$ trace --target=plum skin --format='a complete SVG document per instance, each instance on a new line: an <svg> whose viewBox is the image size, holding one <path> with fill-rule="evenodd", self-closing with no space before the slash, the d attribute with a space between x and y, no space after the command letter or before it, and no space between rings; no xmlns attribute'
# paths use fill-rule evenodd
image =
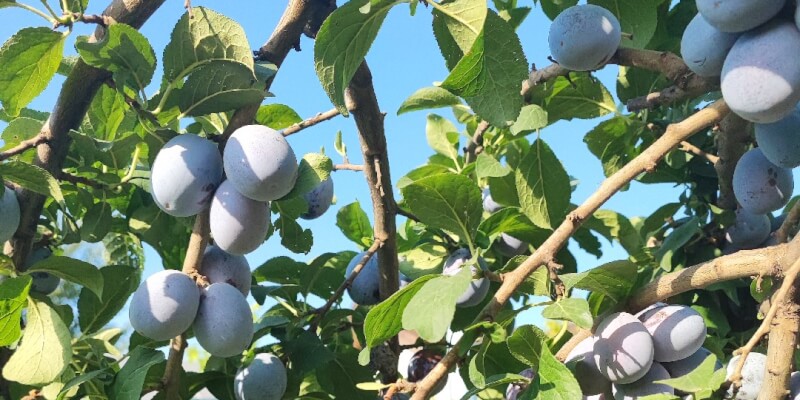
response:
<svg viewBox="0 0 800 400"><path fill-rule="evenodd" d="M490 285L490 281L485 278L479 278L471 280L470 284L461 296L457 299L456 304L459 307L471 307L477 305L485 298L488 293ZM471 257L470 251L465 248L460 248L452 253L446 260L443 267L443 275L451 276L456 274L460 271L462 267ZM477 263L482 270L487 270L488 266L483 258L479 258ZM473 264L471 268L473 275L478 271Z"/></svg>
<svg viewBox="0 0 800 400"><path fill-rule="evenodd" d="M528 244L523 241L505 233L502 233L498 238L496 244L496 248L499 253L509 258L525 254L528 250Z"/></svg>
<svg viewBox="0 0 800 400"><path fill-rule="evenodd" d="M300 215L301 218L308 220L315 219L323 215L330 207L333 201L334 185L332 177L322 181L309 192L304 195L303 197L308 204L308 211Z"/></svg>
<svg viewBox="0 0 800 400"><path fill-rule="evenodd" d="M665 384L655 383L655 381L670 379L668 371L658 362L654 362L647 373L641 378L634 382L626 384L612 384L612 390L615 399L622 400L635 400L641 397L662 393L670 394L674 394L674 388Z"/></svg>
<svg viewBox="0 0 800 400"><path fill-rule="evenodd" d="M152 275L143 282L132 296L129 311L129 319L134 329L142 335L154 340L166 340L179 335L187 330L191 325L197 312L200 300L200 290L193 280L187 275L175 270L163 270Z"/></svg>
<svg viewBox="0 0 800 400"><path fill-rule="evenodd" d="M252 200L240 194L227 179L218 187L211 204L209 219L210 230L217 246L227 253L238 255L244 255L257 249L264 241L271 225L269 203Z"/></svg>
<svg viewBox="0 0 800 400"><path fill-rule="evenodd" d="M193 325L194 333L199 344L212 355L220 357L230 357L240 354L249 347L254 333L254 326L251 310L244 296L234 287L226 283L214 283L203 290L203 292Z"/></svg>
<svg viewBox="0 0 800 400"><path fill-rule="evenodd" d="M755 28L771 19L780 11L786 0L763 0L759 1L745 0L727 0L723 1L715 0L697 0L696 3L698 11L709 23L721 31L726 32L742 32Z"/></svg>
<svg viewBox="0 0 800 400"><path fill-rule="evenodd" d="M412 356L409 362L406 377L408 381L413 383L420 381L427 376L430 372L442 358L442 354L430 349L421 349ZM443 390L447 382L447 378L445 375L445 378L440 380L434 388L430 392L431 395L435 394Z"/></svg>
<svg viewBox="0 0 800 400"><path fill-rule="evenodd" d="M790 378L789 387L790 385L790 393L787 400L800 400L800 372L795 371L791 373Z"/></svg>
<svg viewBox="0 0 800 400"><path fill-rule="evenodd" d="M797 106L789 115L782 119L773 123L763 124L755 124L755 136L759 147L766 158L771 162L783 168L794 168L800 165L800 106Z"/></svg>
<svg viewBox="0 0 800 400"><path fill-rule="evenodd" d="M735 400L756 400L763 384L763 380L766 367L766 362L767 356L760 353L751 352L748 355L742 370L742 384L737 393ZM730 360L728 365L726 379L731 377L741 356L737 355ZM728 398L732 393L732 389L728 389Z"/></svg>
<svg viewBox="0 0 800 400"><path fill-rule="evenodd" d="M691 356L700 348L705 340L706 334L706 327L703 317L692 308L680 305L668 305L661 307L655 308L643 314L639 318L650 333L653 339L655 361L664 362L676 361Z"/></svg>
<svg viewBox="0 0 800 400"><path fill-rule="evenodd" d="M736 210L736 219L735 224L729 227L726 231L726 241L738 249L753 249L758 247L769 237L771 230L771 225L769 217L765 214L755 214L741 208Z"/></svg>
<svg viewBox="0 0 800 400"><path fill-rule="evenodd" d="M595 333L597 339L594 346L594 361L601 374L614 383L624 384L634 382L645 375L653 362L654 347L652 338L644 325L637 318L630 314L622 312L607 316L598 326Z"/></svg>
<svg viewBox="0 0 800 400"><path fill-rule="evenodd" d="M506 400L517 400L520 393L524 390L526 386L521 383L512 383L507 386L506 392ZM531 379L535 376L535 372L530 368L520 371L519 375Z"/></svg>
<svg viewBox="0 0 800 400"><path fill-rule="evenodd" d="M213 142L192 134L181 134L168 141L157 154L151 169L151 182L152 196L156 204L167 214L178 217L187 217L195 215L209 206L214 191L222 180L223 174L222 158L217 147Z"/></svg>
<svg viewBox="0 0 800 400"><path fill-rule="evenodd" d="M722 32L711 25L698 13L689 23L683 33L680 49L681 55L687 65L695 74L705 77L720 76L726 56L737 40L739 34Z"/></svg>
<svg viewBox="0 0 800 400"><path fill-rule="evenodd" d="M249 263L244 256L229 254L218 247L214 245L209 245L205 251L201 263L200 271L207 279L210 284L221 282L227 283L235 287L245 296L249 295L252 279Z"/></svg>
<svg viewBox="0 0 800 400"><path fill-rule="evenodd" d="M298 173L298 165L296 157L291 147L281 133L262 125L246 125L235 130L228 140L223 155L223 163L225 172L235 188L243 195L256 201L268 201L280 199L293 189Z"/></svg>
<svg viewBox="0 0 800 400"><path fill-rule="evenodd" d="M735 167L732 184L735 196L740 205L751 213L764 214L774 211L784 206L789 200L794 189L793 175L791 170L779 167L768 160L758 147L746 152L740 159Z"/></svg>
<svg viewBox="0 0 800 400"><path fill-rule="evenodd" d="M565 357L565 363L569 363L575 361L573 368L573 373L581 388L583 395L591 395L609 392L611 388L611 384L599 370L594 362L594 346L596 341L596 337L590 336L577 344L569 354Z"/></svg>
<svg viewBox="0 0 800 400"><path fill-rule="evenodd" d="M794 24L788 22L770 23L741 35L729 52L724 63L721 76L721 89L723 97L732 111L746 120L758 123L772 123L784 118L792 112L800 99L800 71L793 55L800 54L800 32Z"/></svg>
<svg viewBox="0 0 800 400"><path fill-rule="evenodd" d="M250 365L239 369L234 379L234 389L237 400L281 400L286 390L287 382L287 373L284 365L276 355L269 353L261 353L256 355Z"/></svg>
<svg viewBox="0 0 800 400"><path fill-rule="evenodd" d="M491 193L489 188L485 188L482 193L482 201L483 207L486 212L493 213L500 210L503 206L493 200Z"/></svg>
<svg viewBox="0 0 800 400"><path fill-rule="evenodd" d="M18 201L14 190L5 186L0 183L0 189L4 190L3 195L0 199L0 245L5 242L11 239L18 228L20 223L20 210Z"/></svg>
<svg viewBox="0 0 800 400"><path fill-rule="evenodd" d="M553 21L550 27L548 38L549 46L552 57L564 68L577 71L588 71L596 69L604 65L611 58L618 48L621 40L621 28L618 20L610 11L595 5L587 4L569 7L560 13Z"/></svg>
<svg viewBox="0 0 800 400"><path fill-rule="evenodd" d="M353 301L360 305L373 305L380 302L380 276L378 255L377 252L372 255L367 263L362 268L359 274L354 280L347 290L348 294ZM355 268L361 261L368 252L362 252L357 255L351 260L346 269L345 278L349 277Z"/></svg>

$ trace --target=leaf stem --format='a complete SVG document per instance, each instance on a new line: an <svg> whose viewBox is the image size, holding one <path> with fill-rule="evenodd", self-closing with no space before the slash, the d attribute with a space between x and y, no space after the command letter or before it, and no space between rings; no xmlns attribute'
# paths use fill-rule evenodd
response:
<svg viewBox="0 0 800 400"><path fill-rule="evenodd" d="M59 19L59 15L57 15L47 2L47 0L41 0L41 2L48 11L52 17L56 19L57 20Z"/></svg>
<svg viewBox="0 0 800 400"><path fill-rule="evenodd" d="M133 177L134 172L136 171L136 167L141 153L141 144L138 144L135 148L135 150L133 154L131 163L128 171L125 175L120 182L121 184L130 181Z"/></svg>
<svg viewBox="0 0 800 400"><path fill-rule="evenodd" d="M24 9L29 11L43 18L51 24L55 25L58 21L57 19L46 14L40 10L34 7L27 4L17 2L13 2L8 4L9 5Z"/></svg>

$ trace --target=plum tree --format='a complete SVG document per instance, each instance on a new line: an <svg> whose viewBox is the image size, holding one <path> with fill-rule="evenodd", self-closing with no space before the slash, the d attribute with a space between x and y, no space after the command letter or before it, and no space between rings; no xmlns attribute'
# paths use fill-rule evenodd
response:
<svg viewBox="0 0 800 400"><path fill-rule="evenodd" d="M500 210L503 206L493 200L489 187L482 190L482 196L483 206L484 210L490 213L493 213Z"/></svg>
<svg viewBox="0 0 800 400"><path fill-rule="evenodd" d="M752 29L768 21L778 13L785 4L785 0L767 0L755 2L747 0L728 0L724 1L706 0L697 0L696 3L699 13L712 25L724 32L740 32Z"/></svg>
<svg viewBox="0 0 800 400"><path fill-rule="evenodd" d="M380 302L380 281L379 258L376 252L362 268L359 274L348 288L347 293L354 302L361 305L373 305ZM352 258L346 269L345 276L349 276L367 253L363 252Z"/></svg>
<svg viewBox="0 0 800 400"><path fill-rule="evenodd" d="M608 393L611 389L611 383L600 371L594 361L594 348L597 338L594 336L590 336L577 344L569 354L565 357L565 363L572 366L573 373L580 386L581 390L584 395L590 395Z"/></svg>
<svg viewBox="0 0 800 400"><path fill-rule="evenodd" d="M426 348L418 351L412 356L409 362L406 378L409 382L418 382L427 376L431 371L442 359L442 354L435 350ZM446 386L447 380L446 378L438 382L436 387L430 392L433 394L440 392Z"/></svg>
<svg viewBox="0 0 800 400"><path fill-rule="evenodd" d="M235 287L245 296L249 294L251 285L252 277L249 264L245 256L229 254L213 244L212 245L207 247L202 259L200 270L206 277L211 284L221 282L227 283Z"/></svg>
<svg viewBox="0 0 800 400"><path fill-rule="evenodd" d="M670 376L666 369L658 362L653 362L651 366L645 375L639 379L633 382L625 384L615 383L611 386L615 400L634 400L648 396L662 393L670 395L674 395L674 389L668 385L655 382L661 380L670 379Z"/></svg>
<svg viewBox="0 0 800 400"><path fill-rule="evenodd" d="M752 352L748 354L741 372L742 377L741 382L741 386L733 398L733 387L729 388L728 393L728 398L732 398L736 400L756 400L763 384L764 375L766 367L766 363L767 357L763 353ZM729 362L727 368L727 378L731 377L741 356L736 354Z"/></svg>
<svg viewBox="0 0 800 400"><path fill-rule="evenodd" d="M155 202L164 212L177 217L186 217L195 215L207 207L215 190L222 180L223 176L222 158L217 147L213 142L192 134L182 134L171 139L159 150L151 169L151 181L152 195Z"/></svg>
<svg viewBox="0 0 800 400"><path fill-rule="evenodd" d="M301 218L310 220L318 218L326 212L332 204L334 192L334 185L332 177L329 178L321 182L310 191L303 196L308 205L308 211L300 215Z"/></svg>
<svg viewBox="0 0 800 400"><path fill-rule="evenodd" d="M239 369L234 379L234 389L237 400L278 400L282 399L287 387L287 374L285 366L278 357L270 353L261 353L256 355L250 364Z"/></svg>
<svg viewBox="0 0 800 400"><path fill-rule="evenodd" d="M236 255L243 255L251 252L258 248L265 239L271 224L270 216L269 203L253 200L240 194L229 180L225 180L219 187L215 193L211 204L209 220L210 230L217 246L225 252Z"/></svg>
<svg viewBox="0 0 800 400"><path fill-rule="evenodd" d="M624 384L633 382L643 377L648 371L653 362L654 349L653 340L648 331L639 319L628 313L621 312L613 314L605 318L597 327L595 332L596 340L594 347L594 361L601 374L614 383Z"/></svg>
<svg viewBox="0 0 800 400"><path fill-rule="evenodd" d="M660 363L668 372L671 378L680 378L687 375L696 369L712 354L708 349L702 347L688 357L671 362ZM721 362L717 361L715 366L715 370L721 369L723 367ZM676 392L681 392L676 390Z"/></svg>
<svg viewBox="0 0 800 400"><path fill-rule="evenodd" d="M796 107L791 113L777 122L765 124L755 124L755 136L759 147L766 158L774 164L784 168L794 168L800 165L800 107Z"/></svg>
<svg viewBox="0 0 800 400"><path fill-rule="evenodd" d="M723 32L710 25L702 15L698 14L689 22L683 34L680 47L681 55L689 68L698 75L708 77L719 76L722 71L723 64L728 53L738 38L740 34Z"/></svg>
<svg viewBox="0 0 800 400"><path fill-rule="evenodd" d="M192 327L198 342L203 348L211 354L218 357L229 357L240 354L249 347L254 333L253 320L249 305L241 292L234 287L226 283L214 283L203 290L198 309Z"/></svg>
<svg viewBox="0 0 800 400"><path fill-rule="evenodd" d="M0 182L0 188L3 192L0 198L0 244L11 239L18 228L20 223L20 210L18 201L15 193L13 189L7 187Z"/></svg>
<svg viewBox="0 0 800 400"><path fill-rule="evenodd" d="M721 89L723 97L733 112L747 120L759 123L772 123L784 118L792 112L800 99L800 69L791 55L800 53L800 32L794 24L787 22L774 22L745 33L740 36L726 57L721 74Z"/></svg>
<svg viewBox="0 0 800 400"><path fill-rule="evenodd" d="M132 327L142 335L154 340L166 340L181 334L191 326L198 309L200 298L200 289L190 277L176 270L164 270L156 273L147 278L133 294L129 310L129 317Z"/></svg>
<svg viewBox="0 0 800 400"><path fill-rule="evenodd" d="M228 179L241 194L251 199L259 201L269 201L279 199L289 193L294 186L297 177L298 169L297 159L291 147L281 133L262 125L246 125L236 130L230 137L225 147L223 158L224 169Z"/></svg>
<svg viewBox="0 0 800 400"><path fill-rule="evenodd" d="M759 247L769 236L771 231L771 226L769 216L762 214L754 214L742 208L736 210L736 216L735 223L726 230L726 241L736 249L751 249Z"/></svg>
<svg viewBox="0 0 800 400"><path fill-rule="evenodd" d="M732 184L735 196L742 208L752 213L763 214L774 211L787 204L794 189L793 175L791 170L779 167L769 161L763 154L759 148L755 148L746 152L740 159L735 167Z"/></svg>
<svg viewBox="0 0 800 400"><path fill-rule="evenodd" d="M480 303L486 296L489 290L490 283L488 279L482 277L471 281L470 285L458 299L456 303L457 307L471 307ZM472 257L470 251L465 248L460 248L452 253L445 261L443 267L443 275L454 275L458 273L467 261ZM487 270L488 268L484 259L479 257L477 263L482 270ZM470 267L474 276L478 272L476 266L472 265Z"/></svg>
<svg viewBox="0 0 800 400"><path fill-rule="evenodd" d="M680 305L668 305L652 309L638 317L650 333L653 339L654 351L654 361L667 362L679 360L688 357L697 351L702 345L706 337L706 326L703 317L692 308Z"/></svg>
<svg viewBox="0 0 800 400"><path fill-rule="evenodd" d="M517 400L520 393L524 390L526 386L521 383L512 383L507 386L505 394L506 396L506 400ZM535 375L534 369L528 368L518 374L527 378L532 379Z"/></svg>
<svg viewBox="0 0 800 400"><path fill-rule="evenodd" d="M596 69L606 64L614 54L619 46L621 39L621 28L618 19L609 11L602 7L590 4L573 6L562 11L553 21L550 27L548 39L549 47L552 56L561 66L570 70L581 71L587 71Z"/></svg>

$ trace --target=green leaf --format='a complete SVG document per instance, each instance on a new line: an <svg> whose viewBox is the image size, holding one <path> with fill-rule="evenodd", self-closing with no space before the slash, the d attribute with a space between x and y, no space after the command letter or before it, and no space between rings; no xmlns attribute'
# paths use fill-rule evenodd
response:
<svg viewBox="0 0 800 400"><path fill-rule="evenodd" d="M585 299L575 298L564 298L548 306L542 310L542 316L546 318L557 320L564 320L573 322L578 326L585 329L591 329L593 324L592 316L588 303Z"/></svg>
<svg viewBox="0 0 800 400"><path fill-rule="evenodd" d="M610 262L581 273L571 274L564 274L560 276L567 289L577 288L599 293L607 296L619 304L626 299L636 281L630 278L637 275L637 266L630 261L624 260Z"/></svg>
<svg viewBox="0 0 800 400"><path fill-rule="evenodd" d="M26 106L45 89L58 68L63 55L65 35L49 28L42 27L32 28L28 27L20 30L4 43L0 50L0 65L4 66L0 70L0 101L8 114L12 116L17 116L22 108Z"/></svg>
<svg viewBox="0 0 800 400"><path fill-rule="evenodd" d="M525 135L543 128L548 125L548 114L539 106L534 104L523 106L518 118L510 128L512 134L516 135L525 134Z"/></svg>
<svg viewBox="0 0 800 400"><path fill-rule="evenodd" d="M4 143L3 147L0 147L0 151L6 151L18 145L23 141L35 137L41 132L45 120L40 120L24 117L12 119L5 128L0 136ZM30 150L20 155L16 156L11 160L16 159L28 162L32 161L35 153L35 150Z"/></svg>
<svg viewBox="0 0 800 400"><path fill-rule="evenodd" d="M402 316L402 325L404 329L415 330L424 341L431 342L437 342L443 338L453 318L456 302L468 287L472 279L472 273L470 268L464 268L454 276L440 276L427 281L424 285L407 304Z"/></svg>
<svg viewBox="0 0 800 400"><path fill-rule="evenodd" d="M104 281L103 274L94 266L86 262L68 257L60 256L52 256L34 264L26 270L26 273L41 272L46 272L77 284L81 285L90 290L99 298L102 298Z"/></svg>
<svg viewBox="0 0 800 400"><path fill-rule="evenodd" d="M10 161L0 165L0 175L5 179L33 192L51 197L56 200L62 209L66 208L65 200L58 183L53 176L45 170L35 165L17 161Z"/></svg>
<svg viewBox="0 0 800 400"><path fill-rule="evenodd" d="M543 346L540 361L538 373L539 381L537 400L572 400L582 398L580 387L570 370L553 356L548 347Z"/></svg>
<svg viewBox="0 0 800 400"><path fill-rule="evenodd" d="M20 322L32 280L26 276L12 278L0 279L0 347L8 346L16 342L19 338L21 334Z"/></svg>
<svg viewBox="0 0 800 400"><path fill-rule="evenodd" d="M508 167L504 166L493 157L482 152L477 156L476 163L476 174L479 179L490 177L502 177L508 175L511 171Z"/></svg>
<svg viewBox="0 0 800 400"><path fill-rule="evenodd" d="M710 383L714 381L714 376L715 372L718 368L718 362L717 357L713 354L709 354L701 364L695 369L689 373L681 377L657 381L654 383L662 383L687 393L694 393L705 389L712 390L716 390L719 386L717 383L716 387L711 387Z"/></svg>
<svg viewBox="0 0 800 400"><path fill-rule="evenodd" d="M520 213L518 209L514 208L504 208L491 215L481 223L479 230L488 236L493 236L505 233L532 245L536 248L543 243L550 235L551 231L535 226L527 217Z"/></svg>
<svg viewBox="0 0 800 400"><path fill-rule="evenodd" d="M602 235L610 241L616 239L631 256L634 261L646 260L647 256L644 252L644 243L641 237L628 218L623 215L610 210L599 210L594 213L592 218L587 219L583 225Z"/></svg>
<svg viewBox="0 0 800 400"><path fill-rule="evenodd" d="M549 19L553 20L565 9L575 5L578 3L578 0L539 0L540 5L542 9Z"/></svg>
<svg viewBox="0 0 800 400"><path fill-rule="evenodd" d="M623 32L633 35L630 39L624 37L620 45L624 46L638 48L644 48L650 41L655 33L658 22L658 7L664 0L591 0L588 2L605 8L612 12L619 20Z"/></svg>
<svg viewBox="0 0 800 400"><path fill-rule="evenodd" d="M133 267L122 265L112 265L100 269L103 279L103 296L99 298L87 288L83 288L80 293L77 304L79 316L79 325L83 333L89 333L97 331L111 321L124 306L129 297L137 288L139 284L139 272Z"/></svg>
<svg viewBox="0 0 800 400"><path fill-rule="evenodd" d="M164 353L158 350L140 346L132 350L128 359L124 366L119 371L111 387L111 398L118 400L136 400L141 398L142 389L148 371L152 366L164 361Z"/></svg>
<svg viewBox="0 0 800 400"><path fill-rule="evenodd" d="M571 193L569 178L563 166L551 149L542 139L538 139L531 145L531 149L515 170L516 186L522 212L537 226L548 229L553 229L565 218L569 204Z"/></svg>
<svg viewBox="0 0 800 400"><path fill-rule="evenodd" d="M455 1L445 2L435 9L434 16L439 22L444 24L448 32L459 48L462 53L466 53L473 48L473 44L480 35L484 27L488 12L488 5L486 0L457 0Z"/></svg>
<svg viewBox="0 0 800 400"><path fill-rule="evenodd" d="M21 343L5 365L2 372L5 379L27 385L43 385L55 381L67 366L71 358L72 352L70 331L55 311L45 303L29 298L27 312L27 323Z"/></svg>
<svg viewBox="0 0 800 400"><path fill-rule="evenodd" d="M426 275L442 273L442 267L445 260L449 255L449 251L445 246L435 243L423 243L401 254L401 260L399 264L400 271L410 279L414 280Z"/></svg>
<svg viewBox="0 0 800 400"><path fill-rule="evenodd" d="M420 179L402 189L404 200L413 213L427 225L453 232L466 242L471 244L477 229L483 210L480 190L472 180L462 175L446 173Z"/></svg>
<svg viewBox="0 0 800 400"><path fill-rule="evenodd" d="M327 179L329 179L333 166L332 160L326 155L319 153L307 153L299 162L297 177L294 187L283 199L288 199L302 196L315 188L318 184Z"/></svg>
<svg viewBox="0 0 800 400"><path fill-rule="evenodd" d="M484 384L481 388L476 387L470 390L461 397L461 400L469 400L475 398L476 395L489 388L504 387L513 383L522 382L528 384L530 380L520 375L507 373L509 374L493 375L485 378Z"/></svg>
<svg viewBox="0 0 800 400"><path fill-rule="evenodd" d="M369 310L364 321L364 332L368 347L374 347L380 344L399 333L403 328L403 318L404 312L408 304L412 300L428 281L436 277L432 275L428 275L414 280L408 285Z"/></svg>
<svg viewBox="0 0 800 400"><path fill-rule="evenodd" d="M192 7L191 19L188 13L183 15L172 31L171 38L164 51L164 81L170 82L188 75L193 69L207 62L214 60L222 60L238 62L247 67L252 74L254 70L253 54L244 30L237 22L214 11L203 7Z"/></svg>
<svg viewBox="0 0 800 400"><path fill-rule="evenodd" d="M81 239L91 243L95 243L102 240L110 230L113 222L111 205L104 201L102 201L91 206L83 217L83 223L80 229Z"/></svg>
<svg viewBox="0 0 800 400"><path fill-rule="evenodd" d="M124 97L118 92L103 84L93 99L87 114L88 119L91 125L93 132L93 136L98 139L111 141L115 139L117 135L117 131L124 119L127 108Z"/></svg>
<svg viewBox="0 0 800 400"><path fill-rule="evenodd" d="M258 124L265 125L276 130L284 129L303 120L291 107L281 104L270 104L259 107L255 119Z"/></svg>
<svg viewBox="0 0 800 400"><path fill-rule="evenodd" d="M177 99L179 108L184 116L196 116L236 109L249 105L259 104L264 98L266 94L263 83L257 80L250 67L239 62L222 60L218 61L212 61L195 68L182 87L170 96Z"/></svg>
<svg viewBox="0 0 800 400"><path fill-rule="evenodd" d="M693 237L697 234L702 233L699 217L694 216L683 224L673 230L664 240L659 248L655 252L655 256L658 261L660 266L667 271L672 271L672 257L676 251L683 247Z"/></svg>
<svg viewBox="0 0 800 400"><path fill-rule="evenodd" d="M279 232L281 239L281 244L287 249L295 253L301 253L306 254L310 251L313 244L313 232L309 229L304 229L294 220L283 215L275 221L274 226Z"/></svg>
<svg viewBox="0 0 800 400"><path fill-rule="evenodd" d="M146 37L131 26L120 23L110 25L106 30L106 33L102 40L97 42L89 42L87 36L78 37L75 46L83 61L90 66L111 71L115 76L115 82L124 77L125 82L116 82L120 84L124 83L137 91L144 90L151 81L155 70L156 60L154 51Z"/></svg>
<svg viewBox="0 0 800 400"><path fill-rule="evenodd" d="M539 266L533 273L528 276L518 289L518 292L532 295L543 296L550 296L550 283L549 272L545 266ZM525 256L514 256L501 270L502 273L513 271L529 257Z"/></svg>
<svg viewBox="0 0 800 400"><path fill-rule="evenodd" d="M444 89L439 87L426 87L416 91L403 102L397 112L398 115L414 111L438 108L458 105L462 104L460 99L455 95Z"/></svg>
<svg viewBox="0 0 800 400"><path fill-rule="evenodd" d="M541 106L547 113L550 125L559 120L570 120L574 118L589 119L617 112L616 104L612 96L601 82L587 73L572 73L569 80L563 76L534 87L531 93L531 103Z"/></svg>
<svg viewBox="0 0 800 400"><path fill-rule="evenodd" d="M358 201L356 201L339 209L337 213L336 224L345 236L363 249L368 248L372 244L374 233L369 218Z"/></svg>
<svg viewBox="0 0 800 400"><path fill-rule="evenodd" d="M517 327L507 341L508 348L511 354L520 361L530 366L537 371L542 354L542 348L546 347L545 343L547 339L547 335L542 330L535 326L531 325Z"/></svg>
<svg viewBox="0 0 800 400"><path fill-rule="evenodd" d="M458 129L448 120L436 114L430 114L427 116L426 131L426 138L429 146L438 153L454 160L458 159L458 150L459 136Z"/></svg>
<svg viewBox="0 0 800 400"><path fill-rule="evenodd" d="M640 153L636 146L642 133L646 127L640 120L622 116L618 116L602 122L584 136L584 141L590 150L602 163L605 176L610 176L618 171Z"/></svg>
<svg viewBox="0 0 800 400"><path fill-rule="evenodd" d="M349 115L345 102L344 93L356 71L364 59L382 24L390 9L403 0L354 0L344 4L330 14L319 29L314 46L314 56L316 73L324 89L337 109L344 115Z"/></svg>

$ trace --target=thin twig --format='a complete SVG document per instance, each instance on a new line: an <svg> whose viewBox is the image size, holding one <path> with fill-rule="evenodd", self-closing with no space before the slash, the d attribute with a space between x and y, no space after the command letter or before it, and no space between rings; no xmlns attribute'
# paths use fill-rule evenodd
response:
<svg viewBox="0 0 800 400"><path fill-rule="evenodd" d="M480 122L476 128L474 133L469 142L467 146L464 150L465 158L465 163L468 164L476 160L477 155L483 151L483 134L487 131L490 125L486 120Z"/></svg>
<svg viewBox="0 0 800 400"><path fill-rule="evenodd" d="M338 109L334 108L334 109L324 112L319 113L312 117L302 121L294 124L284 129L282 132L284 136L289 136L302 130L318 124L325 121L329 120L341 114Z"/></svg>
<svg viewBox="0 0 800 400"><path fill-rule="evenodd" d="M336 171L346 170L353 171L362 171L364 170L364 166L362 165L346 163L341 163L343 164L337 164L333 166L333 170Z"/></svg>
<svg viewBox="0 0 800 400"><path fill-rule="evenodd" d="M797 233L798 223L800 223L800 201L797 201L792 207L786 217L786 218L777 231L774 233L777 243L785 243L790 236Z"/></svg>
<svg viewBox="0 0 800 400"><path fill-rule="evenodd" d="M696 156L704 158L712 164L716 164L719 160L719 157L704 151L698 147L692 144L687 141L682 141L679 148L680 150Z"/></svg>
<svg viewBox="0 0 800 400"><path fill-rule="evenodd" d="M3 152L0 152L0 162L14 156L18 155L30 149L32 149L42 144L48 143L49 141L48 137L43 133L45 132L41 132L34 137L25 140L21 142L17 145Z"/></svg>
<svg viewBox="0 0 800 400"><path fill-rule="evenodd" d="M102 189L109 188L109 186L98 181L93 180L85 177L74 175L64 171L62 171L57 177L58 180L68 182L74 184L80 184L98 189Z"/></svg>

